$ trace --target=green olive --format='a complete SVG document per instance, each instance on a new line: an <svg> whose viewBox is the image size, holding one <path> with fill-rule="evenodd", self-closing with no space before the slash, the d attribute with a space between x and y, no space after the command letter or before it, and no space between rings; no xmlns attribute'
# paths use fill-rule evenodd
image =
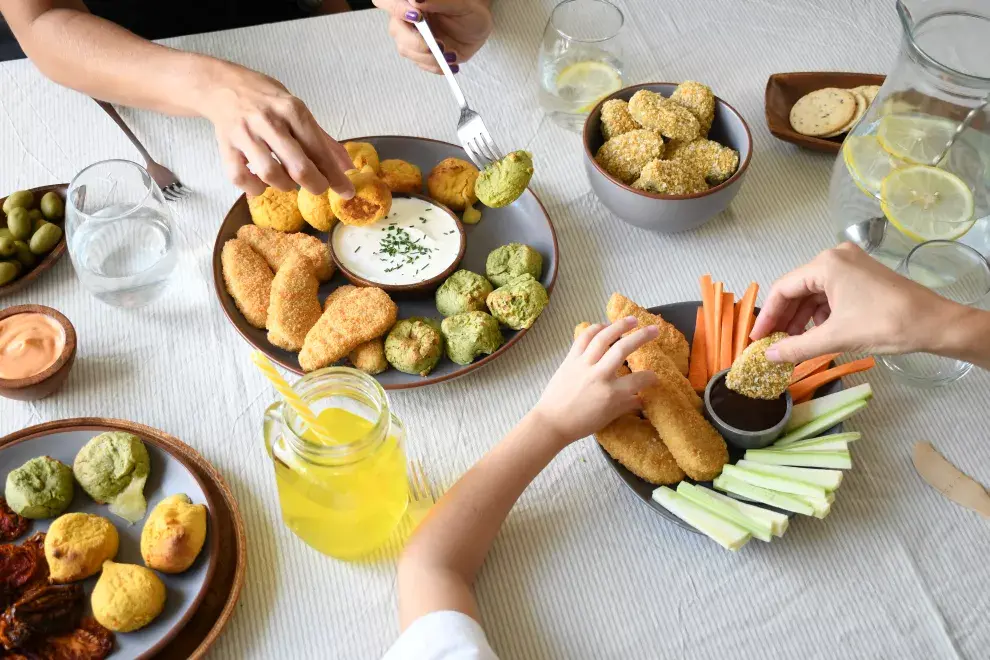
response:
<svg viewBox="0 0 990 660"><path fill-rule="evenodd" d="M0 228L0 238L6 237L9 238L13 239L13 235L9 229L5 227L4 228Z"/></svg>
<svg viewBox="0 0 990 660"><path fill-rule="evenodd" d="M39 229L45 224L47 223L43 216L33 220L33 231L35 232Z"/></svg>
<svg viewBox="0 0 990 660"><path fill-rule="evenodd" d="M47 254L55 247L62 237L62 230L59 226L49 223L44 223L34 234L31 238L29 245L31 252L37 255Z"/></svg>
<svg viewBox="0 0 990 660"><path fill-rule="evenodd" d="M37 209L31 209L27 211L33 223L34 222L40 219L43 221L44 217L42 213L41 210Z"/></svg>
<svg viewBox="0 0 990 660"><path fill-rule="evenodd" d="M16 262L1 261L0 264L0 286L7 284L15 279L20 274L20 264Z"/></svg>
<svg viewBox="0 0 990 660"><path fill-rule="evenodd" d="M14 245L14 239L11 237L0 237L0 258L12 257L17 253Z"/></svg>
<svg viewBox="0 0 990 660"><path fill-rule="evenodd" d="M63 201L55 191L49 191L42 196L39 204L41 212L47 220L51 221L63 219L64 211L64 206Z"/></svg>
<svg viewBox="0 0 990 660"><path fill-rule="evenodd" d="M17 261L26 269L32 268L37 262L37 258L31 251L28 243L21 240L14 241Z"/></svg>
<svg viewBox="0 0 990 660"><path fill-rule="evenodd" d="M32 207L34 202L34 196L31 190L23 190L12 193L7 197L2 206L3 212L9 215L12 209L20 207L28 209Z"/></svg>
<svg viewBox="0 0 990 660"><path fill-rule="evenodd" d="M29 239L33 232L33 224L27 210L21 207L18 207L11 210L7 217L7 225L14 239L21 240Z"/></svg>

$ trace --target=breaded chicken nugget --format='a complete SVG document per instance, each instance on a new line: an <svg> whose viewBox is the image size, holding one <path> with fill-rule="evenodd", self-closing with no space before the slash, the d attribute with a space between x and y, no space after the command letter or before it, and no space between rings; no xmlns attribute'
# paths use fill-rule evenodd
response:
<svg viewBox="0 0 990 660"><path fill-rule="evenodd" d="M297 205L297 191L284 192L270 186L259 196L247 196L247 201L252 221L260 227L269 228L284 232L296 232L302 228L304 221Z"/></svg>
<svg viewBox="0 0 990 660"><path fill-rule="evenodd" d="M647 90L639 90L630 98L628 108L633 119L646 129L657 131L667 138L682 140L694 140L700 136L700 125L696 117L684 107L654 92Z"/></svg>
<svg viewBox="0 0 990 660"><path fill-rule="evenodd" d="M438 202L456 211L461 211L478 201L475 189L475 183L480 173L474 165L461 159L451 157L443 160L435 166L428 176L427 185L430 196Z"/></svg>
<svg viewBox="0 0 990 660"><path fill-rule="evenodd" d="M643 404L643 413L657 431L679 466L690 478L701 481L710 480L719 475L723 467L728 461L728 451L724 440L699 411L685 403L675 386L660 378L656 384L640 393Z"/></svg>
<svg viewBox="0 0 990 660"><path fill-rule="evenodd" d="M348 359L355 368L371 375L376 375L387 370L389 366L385 355L384 340L381 336L363 343L354 348L348 355Z"/></svg>
<svg viewBox="0 0 990 660"><path fill-rule="evenodd" d="M386 216L390 212L392 201L392 195L387 185L380 180L370 166L366 166L360 170L349 170L345 173L352 183L355 190L354 196L349 199L344 199L331 188L327 193L332 211L339 220L346 225L363 226L373 224Z"/></svg>
<svg viewBox="0 0 990 660"><path fill-rule="evenodd" d="M770 346L788 337L786 332L776 332L749 345L734 362L725 378L726 387L749 398L771 400L779 398L788 388L795 364L787 362L775 363L767 360L765 353Z"/></svg>
<svg viewBox="0 0 990 660"><path fill-rule="evenodd" d="M273 280L267 318L268 338L269 342L283 349L295 352L301 350L306 335L319 319L323 311L318 298L319 283L315 276L311 263L297 251L293 251L278 270Z"/></svg>
<svg viewBox="0 0 990 660"><path fill-rule="evenodd" d="M423 183L421 170L416 165L400 159L388 159L380 162L379 178L388 186L392 193L418 193L422 191Z"/></svg>
<svg viewBox="0 0 990 660"><path fill-rule="evenodd" d="M346 356L360 344L382 336L396 323L398 309L396 305L383 290L373 287L354 287L335 296L313 328L307 333L299 358L300 366L307 372L328 366Z"/></svg>
<svg viewBox="0 0 990 660"><path fill-rule="evenodd" d="M630 115L627 102L620 99L612 99L603 103L600 115L602 135L606 141L621 134L642 128Z"/></svg>
<svg viewBox="0 0 990 660"><path fill-rule="evenodd" d="M609 455L638 477L656 485L675 484L685 479L685 473L678 465L670 451L660 439L651 423L634 414L624 414L594 435L596 439Z"/></svg>
<svg viewBox="0 0 990 660"><path fill-rule="evenodd" d="M670 96L670 100L686 108L695 116L699 123L701 137L707 137L714 118L715 108L715 100L712 90L705 85L695 81L687 81L680 83Z"/></svg>
<svg viewBox="0 0 990 660"><path fill-rule="evenodd" d="M264 258L252 249L247 242L237 239L232 239L225 242L221 255L222 270L226 289L249 324L257 328L265 328L273 279L273 274Z"/></svg>
<svg viewBox="0 0 990 660"><path fill-rule="evenodd" d="M655 194L666 195L686 195L698 193L708 190L708 186L700 170L695 165L689 165L683 161L662 160L654 159L644 166L638 179L632 184L634 188Z"/></svg>
<svg viewBox="0 0 990 660"><path fill-rule="evenodd" d="M329 246L317 237L301 233L285 233L250 225L244 225L236 231L238 239L245 241L266 260L272 270L277 271L293 251L297 251L311 261L317 279L322 282L327 281L334 275L334 265L330 256Z"/></svg>
<svg viewBox="0 0 990 660"><path fill-rule="evenodd" d="M366 142L361 142L347 141L343 145L354 165L355 169L359 170L367 166L371 168L377 175L380 170L380 165L379 156L374 146Z"/></svg>
<svg viewBox="0 0 990 660"><path fill-rule="evenodd" d="M654 347L658 348L664 353L671 358L678 372L685 376L688 372L688 367L690 347L684 335L671 324L665 321L662 316L653 314L618 292L612 294L607 304L606 313L610 322L629 316L633 316L638 320L637 328L655 324L660 330L659 336L639 349Z"/></svg>
<svg viewBox="0 0 990 660"><path fill-rule="evenodd" d="M350 294L350 292L358 288L358 287L349 284L345 285L342 285L333 290L327 297L324 303L324 311L328 309L336 301Z"/></svg>
<svg viewBox="0 0 990 660"><path fill-rule="evenodd" d="M329 199L326 194L314 195L303 188L298 191L297 204L304 221L319 231L329 231L336 219L330 207Z"/></svg>
<svg viewBox="0 0 990 660"><path fill-rule="evenodd" d="M664 150L664 142L656 132L643 129L638 129L620 135L609 140L600 147L595 157L596 161L612 176L624 183L631 183L636 180L644 166L652 160L662 157Z"/></svg>
<svg viewBox="0 0 990 660"><path fill-rule="evenodd" d="M705 139L700 139L681 146L673 156L668 156L675 162L684 163L702 175L709 184L717 185L725 181L735 173L739 165L739 155L737 151L713 141Z"/></svg>

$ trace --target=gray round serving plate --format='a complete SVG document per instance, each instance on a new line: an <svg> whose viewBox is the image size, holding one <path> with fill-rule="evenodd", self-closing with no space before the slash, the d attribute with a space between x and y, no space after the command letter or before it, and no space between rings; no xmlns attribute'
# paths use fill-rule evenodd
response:
<svg viewBox="0 0 990 660"><path fill-rule="evenodd" d="M207 593L209 583L216 568L219 540L214 532L216 528L215 505L205 486L185 463L184 459L171 453L153 438L139 434L148 450L151 470L145 490L149 514L155 505L169 495L185 492L195 504L206 504L208 511L207 535L203 549L192 566L184 573L172 575L156 572L166 586L167 596L163 612L149 626L130 633L116 633L114 650L109 657L143 660L152 657L177 635L191 618ZM93 437L107 431L122 430L108 423L79 425L66 430L33 433L14 439L0 439L0 483L5 483L9 471L38 456L48 455L71 467L78 450ZM144 565L140 550L140 536L147 517L132 525L110 512L106 505L96 504L76 482L73 502L65 512L83 512L102 516L111 521L117 529L120 540L116 562ZM52 519L32 521L27 533L13 543L20 543L35 533L48 530ZM85 613L91 613L89 598L98 579L99 574L82 582L86 594Z"/></svg>
<svg viewBox="0 0 990 660"><path fill-rule="evenodd" d="M622 481L648 506L664 518L689 531L701 534L697 530L673 514L652 499L652 493L658 487L633 474L614 459L599 444L598 446L608 463L616 472ZM649 308L651 313L660 315L684 334L689 344L693 341L694 329L697 313L697 308L702 305L700 301L667 304ZM816 398L844 389L840 380L818 389ZM743 458L745 451L738 449L729 444L730 463L734 463ZM821 435L842 432L842 423L822 433ZM791 517L794 513L755 503L759 506L783 513ZM713 489L712 482L698 482L687 480L691 483L697 483Z"/></svg>
<svg viewBox="0 0 990 660"><path fill-rule="evenodd" d="M536 249L543 257L542 285L551 293L557 276L559 255L555 229L543 205L533 192L528 189L519 199L505 207L496 209L480 206L483 218L477 225L465 225L466 249L459 268L484 274L487 254L496 248L511 242L524 243ZM297 354L274 346L267 341L267 331L249 325L225 288L222 274L221 255L223 244L236 236L237 229L251 222L246 196L238 198L222 223L215 243L213 257L214 285L223 311L240 334L252 345L282 367L300 375L304 373L298 362ZM417 165L422 171L424 181L435 165L445 158L454 157L469 160L462 147L426 138L399 136L352 137L349 141L369 142L375 147L381 159L402 159ZM461 376L477 369L502 355L521 339L527 330L515 331L503 328L505 343L495 352L463 367L444 357L427 377L406 374L392 368L376 377L385 390L398 390L434 384ZM443 319L435 307L433 296L392 294L393 299L398 306L400 319L415 316ZM319 293L321 301L334 289L350 282L338 271L331 281L321 285ZM329 235L306 225L304 231L327 241Z"/></svg>

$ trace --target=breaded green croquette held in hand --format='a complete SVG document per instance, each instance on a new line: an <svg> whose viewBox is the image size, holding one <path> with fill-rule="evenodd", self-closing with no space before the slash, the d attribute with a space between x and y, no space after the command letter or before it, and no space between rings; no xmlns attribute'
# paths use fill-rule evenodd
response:
<svg viewBox="0 0 990 660"><path fill-rule="evenodd" d="M601 126L603 137L607 140L622 134L643 128L630 116L627 102L620 99L612 99L602 104L601 115Z"/></svg>
<svg viewBox="0 0 990 660"><path fill-rule="evenodd" d="M788 362L770 362L766 357L766 351L772 345L788 337L786 332L776 332L749 345L734 362L725 378L726 386L730 389L745 396L756 399L774 400L781 396L788 388L795 364Z"/></svg>
<svg viewBox="0 0 990 660"><path fill-rule="evenodd" d="M655 194L666 195L686 195L698 193L708 190L708 186L700 170L696 167L678 160L674 161L666 160L653 160L644 167L640 175L632 185L634 188Z"/></svg>
<svg viewBox="0 0 990 660"><path fill-rule="evenodd" d="M688 141L696 139L700 136L701 129L697 118L685 107L649 90L640 90L633 95L629 102L629 110L632 118L645 128L658 132L667 138Z"/></svg>
<svg viewBox="0 0 990 660"><path fill-rule="evenodd" d="M240 239L231 239L224 244L221 254L222 270L226 289L249 324L262 329L266 327L271 288L274 276L265 259L246 242Z"/></svg>
<svg viewBox="0 0 990 660"><path fill-rule="evenodd" d="M703 176L710 185L717 185L729 179L737 171L739 164L739 153L733 149L707 139L699 139L678 148L674 155L669 156L672 160L679 161L691 166Z"/></svg>
<svg viewBox="0 0 990 660"><path fill-rule="evenodd" d="M705 85L695 81L686 81L679 84L670 97L670 100L688 109L699 121L702 138L707 136L713 122L715 110L715 100L712 90Z"/></svg>
<svg viewBox="0 0 990 660"><path fill-rule="evenodd" d="M621 416L595 434L596 439L609 455L637 476L655 485L672 484L682 481L686 476L650 422L631 413Z"/></svg>
<svg viewBox="0 0 990 660"><path fill-rule="evenodd" d="M639 129L622 134L607 141L598 150L595 159L609 174L624 183L631 183L636 180L644 166L652 160L662 157L664 150L664 143L658 134L651 130Z"/></svg>
<svg viewBox="0 0 990 660"><path fill-rule="evenodd" d="M531 155L525 151L516 151L510 153L502 159L491 164L480 173L475 183L475 190L478 200L487 206L493 208L499 208L509 205L521 196L525 191L532 177L534 169Z"/></svg>

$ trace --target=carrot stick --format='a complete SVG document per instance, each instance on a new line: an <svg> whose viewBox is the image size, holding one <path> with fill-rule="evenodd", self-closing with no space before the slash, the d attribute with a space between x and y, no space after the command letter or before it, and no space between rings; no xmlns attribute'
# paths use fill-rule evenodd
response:
<svg viewBox="0 0 990 660"><path fill-rule="evenodd" d="M696 323L691 352L688 378L694 390L699 393L704 391L708 381L707 372L706 320L703 307L699 307L697 311Z"/></svg>
<svg viewBox="0 0 990 660"><path fill-rule="evenodd" d="M732 352L733 340L734 294L727 292L723 292L723 315L721 325L721 338L720 350L719 371L732 367L733 356Z"/></svg>
<svg viewBox="0 0 990 660"><path fill-rule="evenodd" d="M705 370L706 376L706 380L710 377L711 367L715 362L715 352L712 340L715 336L715 325L716 327L714 288L710 275L706 274L700 278L700 283L704 316L704 320L706 344L706 365Z"/></svg>
<svg viewBox="0 0 990 660"><path fill-rule="evenodd" d="M841 353L832 353L809 359L799 364L795 368L790 381L791 385L807 377L820 372L828 368L828 365Z"/></svg>
<svg viewBox="0 0 990 660"><path fill-rule="evenodd" d="M875 366L875 360L872 356L842 364L805 378L789 387L792 398L795 402L802 402L810 398L818 388L845 376L868 370Z"/></svg>
<svg viewBox="0 0 990 660"><path fill-rule="evenodd" d="M749 329L746 334L745 339L745 346L747 347L753 342L749 335L752 331L752 329L755 325L756 320L757 316L755 312L751 314L751 315L748 327Z"/></svg>
<svg viewBox="0 0 990 660"><path fill-rule="evenodd" d="M715 282L713 295L714 303L714 313L713 317L714 327L713 334L706 338L710 344L708 351L712 358L708 365L708 375L710 379L719 371L720 355L723 296L723 282Z"/></svg>
<svg viewBox="0 0 990 660"><path fill-rule="evenodd" d="M759 288L757 283L751 282L739 302L739 316L740 322L737 323L733 343L733 359L737 359L748 344L748 338L753 326L751 319L755 320L754 311L756 299ZM746 320L746 324L741 322L742 318Z"/></svg>

